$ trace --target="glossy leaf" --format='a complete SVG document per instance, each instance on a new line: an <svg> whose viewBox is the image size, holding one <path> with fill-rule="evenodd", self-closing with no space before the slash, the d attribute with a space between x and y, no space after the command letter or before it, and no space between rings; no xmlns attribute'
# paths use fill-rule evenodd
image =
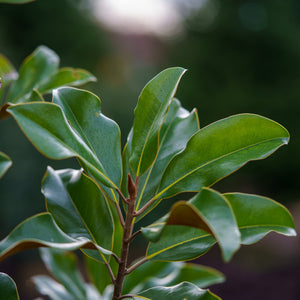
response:
<svg viewBox="0 0 300 300"><path fill-rule="evenodd" d="M54 51L44 46L40 46L29 56L25 60L20 69L18 79L13 84L8 95L8 101L11 103L22 103L31 101L33 88L37 90L42 94L50 91L55 88L66 85L80 85L90 81L95 81L96 79L94 76L85 70L68 68L58 69L59 65L59 58Z"/></svg>
<svg viewBox="0 0 300 300"><path fill-rule="evenodd" d="M86 291L85 284L82 277L77 268L77 261L76 257L73 253L69 252L65 252L53 249L47 248L40 248L40 255L49 272L58 280L73 297L76 300L86 299Z"/></svg>
<svg viewBox="0 0 300 300"><path fill-rule="evenodd" d="M44 102L36 102L34 103L19 104L11 107L7 110L16 120L21 128L30 140L38 149L43 154L53 159L63 159L73 157L77 157L99 181L108 186L116 189L116 185L108 178L103 166L93 151L69 124L61 108L56 104Z"/></svg>
<svg viewBox="0 0 300 300"><path fill-rule="evenodd" d="M196 228L186 226L176 225L169 225L165 227L163 232L158 242L152 243L149 244L146 255L147 258L153 261L182 261L191 260L196 258L206 253L216 242L214 238L209 234L203 230Z"/></svg>
<svg viewBox="0 0 300 300"><path fill-rule="evenodd" d="M124 294L135 294L147 289L157 286L170 286L178 284L185 280L187 280L201 288L204 288L210 285L222 282L224 281L224 275L214 269L195 264L179 262L168 263L166 262L156 262L148 261L126 277L124 282L123 291Z"/></svg>
<svg viewBox="0 0 300 300"><path fill-rule="evenodd" d="M112 249L113 243L114 228L112 216L108 205L105 198L96 183L87 176L83 174L82 170L65 169L56 171L49 167L43 181L42 191L47 201L47 209L52 215L58 225L65 233L74 238L84 237L106 249ZM92 256L101 260L101 257L96 254Z"/></svg>
<svg viewBox="0 0 300 300"><path fill-rule="evenodd" d="M139 192L137 198L137 202L136 209L138 209L146 204L149 200L153 198L158 188L164 171L172 158L186 147L186 144L193 134L199 130L199 124L197 112L196 110L189 112L181 107L180 102L176 99L174 99L171 104L166 119L161 127L159 145L157 156L154 163L146 173L140 178L139 185Z"/></svg>
<svg viewBox="0 0 300 300"><path fill-rule="evenodd" d="M219 180L235 171L251 160L255 160L262 159L268 156L281 146L288 143L289 137L287 130L277 123L269 119L257 115L249 114L240 114L223 119L204 128L194 135L189 141L185 150L172 159L163 175L158 193L155 198L167 198L179 193L186 191L198 191L203 187L210 186Z"/></svg>
<svg viewBox="0 0 300 300"><path fill-rule="evenodd" d="M288 236L295 236L296 234L294 223L290 214L286 208L279 203L269 198L253 195L238 193L228 193L223 196L229 201L236 218L238 225L240 228L242 243L245 244L251 244L256 242L272 231Z"/></svg>
<svg viewBox="0 0 300 300"><path fill-rule="evenodd" d="M12 103L22 103L28 101L31 95L33 88L38 89L39 85L48 80L49 77L55 73L58 68L59 64L59 58L55 52L48 48L44 46L40 46L29 56L25 60L22 65L19 71L19 76L12 86L8 95L8 101Z"/></svg>
<svg viewBox="0 0 300 300"><path fill-rule="evenodd" d="M135 173L138 176L142 175L152 164L155 159L158 150L159 132L166 115L169 106L175 94L180 79L186 70L178 67L164 70L151 80L143 89L139 98L135 111L135 115L133 127L132 142L132 147L130 155L130 162Z"/></svg>
<svg viewBox="0 0 300 300"><path fill-rule="evenodd" d="M1 299L18 300L19 300L19 297L16 285L14 281L11 277L4 273L0 272L0 291Z"/></svg>
<svg viewBox="0 0 300 300"><path fill-rule="evenodd" d="M97 250L106 255L111 255L111 252L95 244L84 237L79 237L75 239L66 234L58 227L49 213L43 213L34 216L26 220L15 228L7 237L0 242L0 260L4 259L8 256L21 251L41 247L49 247L69 251L75 250L80 248Z"/></svg>
<svg viewBox="0 0 300 300"><path fill-rule="evenodd" d="M154 241L158 240L163 231L165 226L176 225L188 226L204 230L208 233L212 234L220 246L225 261L229 261L233 254L237 251L240 246L240 233L233 213L229 203L222 195L215 191L210 189L204 188L194 197L189 202L181 201L174 204L164 224L161 219L147 228L143 228L143 233L149 240Z"/></svg>
<svg viewBox="0 0 300 300"><path fill-rule="evenodd" d="M121 146L120 135L120 130L117 124L112 120L101 114L101 106L100 99L92 93L86 91L73 88L61 88L53 91L53 102L61 106L62 109L71 126L100 161L108 177L114 182L116 186L120 185L122 173Z"/></svg>
<svg viewBox="0 0 300 300"><path fill-rule="evenodd" d="M204 290L191 283L187 282L183 282L175 286L167 287L159 286L151 288L140 293L133 298L138 299L154 299L175 300L180 300L184 299L195 300L220 300L220 298L215 295L208 290Z"/></svg>
<svg viewBox="0 0 300 300"><path fill-rule="evenodd" d="M34 283L36 288L41 295L48 296L50 300L74 300L74 298L71 293L66 290L65 287L51 278L47 276L43 275L37 275L39 276L34 276L32 279Z"/></svg>
<svg viewBox="0 0 300 300"><path fill-rule="evenodd" d="M0 151L0 178L4 175L11 166L12 165L12 161L11 160L7 155Z"/></svg>
<svg viewBox="0 0 300 300"><path fill-rule="evenodd" d="M50 92L50 91L60 87L68 85L77 86L82 85L88 82L95 81L96 81L96 78L89 72L85 70L81 69L74 69L69 67L67 68L63 68L57 71L56 73L49 77L47 81L42 84L38 87L39 92L44 93Z"/></svg>
<svg viewBox="0 0 300 300"><path fill-rule="evenodd" d="M1 82L0 91L2 90L13 81L17 79L18 78L18 74L11 62L3 55L0 52L0 74ZM1 102L1 96L0 98L0 104Z"/></svg>

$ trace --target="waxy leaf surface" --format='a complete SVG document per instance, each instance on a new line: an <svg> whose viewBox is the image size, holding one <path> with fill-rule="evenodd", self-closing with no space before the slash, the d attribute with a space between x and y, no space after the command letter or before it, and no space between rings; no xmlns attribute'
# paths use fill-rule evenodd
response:
<svg viewBox="0 0 300 300"><path fill-rule="evenodd" d="M166 119L161 127L158 152L154 163L146 173L139 179L139 191L137 197L136 209L139 209L155 196L155 193L158 189L163 172L172 158L186 147L186 144L193 134L199 130L199 123L196 109L190 112L181 107L180 102L176 99L174 99L171 104Z"/></svg>
<svg viewBox="0 0 300 300"><path fill-rule="evenodd" d="M0 293L1 299L18 300L19 300L19 297L16 285L14 281L11 277L4 273L0 272Z"/></svg>
<svg viewBox="0 0 300 300"><path fill-rule="evenodd" d="M62 109L71 126L82 139L95 155L101 163L108 177L114 182L116 186L120 185L122 173L121 147L120 134L120 130L117 124L112 120L101 114L101 106L100 99L95 95L87 91L71 88L61 88L53 91L53 102L59 105Z"/></svg>
<svg viewBox="0 0 300 300"><path fill-rule="evenodd" d="M165 228L171 225L177 225L188 226L201 229L212 235L217 241L222 251L223 257L225 261L229 260L233 254L237 251L240 246L240 234L236 220L230 205L226 198L221 194L213 190L206 188L204 188L194 197L189 202L181 201L174 204L169 215L159 220L155 223L147 227L142 229L145 237L151 241L157 241Z"/></svg>
<svg viewBox="0 0 300 300"><path fill-rule="evenodd" d="M114 228L112 216L108 205L105 198L96 183L90 178L83 174L82 170L65 169L65 170L54 171L49 166L43 182L42 191L47 201L47 209L52 215L58 225L65 233L74 238L84 237L106 249L112 249L113 243ZM101 257L96 256L101 261Z"/></svg>
<svg viewBox="0 0 300 300"><path fill-rule="evenodd" d="M189 191L198 191L203 187L210 186L219 180L235 171L251 160L255 160L262 159L268 156L281 146L288 143L289 135L286 129L277 123L269 119L257 115L249 114L242 114L229 117L216 122L202 129L191 138L184 150L172 159L163 175L159 189L156 196L158 198L167 198L182 192Z"/></svg>
<svg viewBox="0 0 300 300"><path fill-rule="evenodd" d="M10 107L7 111L15 118L18 124L33 144L42 153L46 156L53 159L63 159L73 157L77 157L88 169L92 174L94 176L105 185L111 187L117 187L108 177L103 166L91 148L85 142L81 137L70 125L60 106L56 104L44 102L36 102L34 103L18 104Z"/></svg>
<svg viewBox="0 0 300 300"><path fill-rule="evenodd" d="M204 290L191 283L187 282L183 282L175 286L167 287L159 286L151 288L140 293L133 298L138 299L154 299L175 300L180 300L184 299L195 300L220 300L220 298L213 294L208 290Z"/></svg>
<svg viewBox="0 0 300 300"><path fill-rule="evenodd" d="M209 234L203 230L196 228L186 226L176 225L167 225L164 229L159 241L155 242L149 244L146 255L147 258L153 261L182 261L191 260L196 258L206 253L216 242L214 238Z"/></svg>
<svg viewBox="0 0 300 300"><path fill-rule="evenodd" d="M204 288L210 285L222 282L224 281L224 275L215 269L206 267L196 264L177 262L158 262L148 261L125 277L123 289L123 294L135 294L147 289L158 286L170 286L175 285L187 280L201 288Z"/></svg>
<svg viewBox="0 0 300 300"><path fill-rule="evenodd" d="M132 145L130 155L130 163L133 169L134 173L138 176L142 175L153 163L157 154L159 138L159 131L164 120L169 106L175 94L180 79L184 73L185 69L177 67L167 69L161 72L148 83L141 92L135 112L134 125L133 123Z"/></svg>
<svg viewBox="0 0 300 300"><path fill-rule="evenodd" d="M85 283L81 275L78 270L77 265L77 260L75 255L70 252L66 252L48 248L40 248L40 255L44 263L48 270L66 289L73 297L76 300L86 299L86 292Z"/></svg>
<svg viewBox="0 0 300 300"><path fill-rule="evenodd" d="M7 155L0 151L0 178L4 175L11 166L12 165L12 161L11 160Z"/></svg>
<svg viewBox="0 0 300 300"><path fill-rule="evenodd" d="M256 242L272 231L288 236L295 236L296 234L294 223L291 215L285 207L272 199L260 196L238 193L228 193L223 195L229 202L235 215L241 234L242 244L251 244Z"/></svg>
<svg viewBox="0 0 300 300"><path fill-rule="evenodd" d="M104 255L111 255L111 251L105 249L95 244L84 237L73 238L64 233L57 225L52 217L49 213L43 213L34 216L26 220L15 228L7 237L0 242L0 260L4 259L8 256L21 251L41 247L49 247L68 251L72 251L81 248L98 250Z"/></svg>

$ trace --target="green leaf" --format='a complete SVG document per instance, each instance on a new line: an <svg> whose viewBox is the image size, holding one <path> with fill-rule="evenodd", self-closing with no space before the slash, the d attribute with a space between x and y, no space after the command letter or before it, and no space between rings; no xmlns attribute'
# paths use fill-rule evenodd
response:
<svg viewBox="0 0 300 300"><path fill-rule="evenodd" d="M262 159L268 156L281 146L288 143L289 139L289 135L286 129L277 123L269 119L257 115L249 114L239 114L223 119L204 128L194 135L189 141L185 150L172 159L163 175L158 193L155 198L167 198L185 191L198 191L203 187L210 186L219 180L235 171L251 160L255 160Z"/></svg>
<svg viewBox="0 0 300 300"><path fill-rule="evenodd" d="M34 216L26 220L15 228L7 237L0 242L0 261L4 259L8 256L21 251L41 247L49 247L69 251L75 250L80 248L97 250L106 255L111 255L111 251L105 249L95 244L84 237L73 238L64 233L56 224L50 213L43 213Z"/></svg>
<svg viewBox="0 0 300 300"><path fill-rule="evenodd" d="M228 193L223 196L229 201L236 218L241 234L242 244L251 244L256 242L272 231L288 236L295 236L296 234L294 223L291 215L285 207L272 199L260 196L238 193Z"/></svg>
<svg viewBox="0 0 300 300"><path fill-rule="evenodd" d="M176 225L167 225L164 229L159 241L154 243L150 243L147 250L146 257L147 258L154 261L180 261L191 260L196 258L206 253L216 242L214 238L209 234L203 230L196 228L186 226Z"/></svg>
<svg viewBox="0 0 300 300"><path fill-rule="evenodd" d="M130 154L130 162L136 175L139 176L145 172L152 164L155 159L158 150L159 132L166 115L168 108L174 96L180 79L184 73L185 69L177 67L166 69L160 73L149 82L142 91L135 111L135 115L133 127L132 144L132 150Z"/></svg>
<svg viewBox="0 0 300 300"><path fill-rule="evenodd" d="M65 287L51 278L47 276L41 275L37 275L39 276L34 276L32 279L38 292L42 295L48 296L50 300L74 300L74 298L65 288Z"/></svg>
<svg viewBox="0 0 300 300"><path fill-rule="evenodd" d="M59 64L59 58L54 51L44 46L40 46L29 56L25 60L22 65L19 71L19 76L18 78L11 87L8 97L9 102L14 103L23 103L28 101L31 95L33 88L38 89L39 85L48 80L48 78L54 74L58 68Z"/></svg>
<svg viewBox="0 0 300 300"><path fill-rule="evenodd" d="M143 233L146 238L154 242L158 240L163 231L166 226L177 225L188 226L201 229L214 236L220 246L225 261L229 261L233 254L237 251L240 246L240 233L233 213L229 203L223 195L213 190L206 188L204 188L194 197L189 202L181 201L174 204L168 216L163 219L166 221L160 220L146 228L143 228Z"/></svg>
<svg viewBox="0 0 300 300"><path fill-rule="evenodd" d="M121 146L120 137L120 130L117 124L112 120L101 114L101 106L100 99L90 92L73 88L61 88L53 91L53 102L61 106L62 109L71 126L88 146L101 163L108 177L114 182L116 186L120 186L122 171Z"/></svg>
<svg viewBox="0 0 300 300"><path fill-rule="evenodd" d="M204 290L191 283L187 282L183 282L175 286L167 287L159 286L151 288L140 293L133 298L140 299L154 299L175 300L180 300L184 299L195 300L220 300L220 298L215 295L208 290Z"/></svg>
<svg viewBox="0 0 300 300"><path fill-rule="evenodd" d="M0 0L0 3L16 4L21 4L36 1L34 0Z"/></svg>
<svg viewBox="0 0 300 300"><path fill-rule="evenodd" d="M82 277L77 268L77 261L76 257L73 253L69 252L65 252L54 249L46 248L40 248L40 255L49 272L60 282L73 297L75 299L79 300L86 299L86 291L85 284Z"/></svg>
<svg viewBox="0 0 300 300"><path fill-rule="evenodd" d="M88 169L95 177L105 185L112 188L116 188L116 185L108 177L101 163L93 151L69 124L61 108L56 104L44 102L36 102L34 103L18 104L10 107L7 111L15 118L21 128L35 147L37 147L39 151L48 157L54 159L63 159L73 157L77 157Z"/></svg>
<svg viewBox="0 0 300 300"><path fill-rule="evenodd" d="M11 167L12 163L11 159L4 153L0 151L0 179L7 171L7 170Z"/></svg>
<svg viewBox="0 0 300 300"><path fill-rule="evenodd" d="M47 201L47 209L52 215L58 225L65 233L74 238L84 237L106 249L112 249L113 245L114 226L112 216L106 200L96 183L90 178L83 174L82 170L76 170L68 169L56 171L48 167L42 186L42 191ZM93 257L102 260L100 255L94 254ZM92 255L91 251L87 252Z"/></svg>
<svg viewBox="0 0 300 300"><path fill-rule="evenodd" d="M178 284L185 280L187 280L201 288L204 288L210 285L223 282L225 276L215 269L189 263L177 262L170 263L162 262L156 262L148 261L125 277L123 288L123 294L135 294L147 289L157 286L170 286Z"/></svg>
<svg viewBox="0 0 300 300"><path fill-rule="evenodd" d="M186 144L193 134L199 130L199 124L197 112L196 110L189 112L183 108L178 100L174 99L171 104L166 119L161 127L160 136L159 147L156 159L154 163L146 173L139 179L139 191L137 197L136 209L138 209L146 204L149 200L153 198L158 188L164 171L172 158L186 147ZM150 210L148 208L147 214Z"/></svg>
<svg viewBox="0 0 300 300"><path fill-rule="evenodd" d="M87 71L82 69L75 69L68 67L67 68L63 68L57 71L56 73L49 77L47 81L39 86L38 90L42 93L46 93L57 88L68 85L77 86L82 85L88 82L95 81L97 80L94 75Z"/></svg>
<svg viewBox="0 0 300 300"><path fill-rule="evenodd" d="M11 277L4 273L0 272L0 290L1 298L4 299L15 300L19 300L19 297L16 285L14 281Z"/></svg>
<svg viewBox="0 0 300 300"><path fill-rule="evenodd" d="M85 255L84 258L87 271L88 277L97 289L100 294L102 294L108 285L109 286L111 283L111 279L108 272L106 265L90 257Z"/></svg>

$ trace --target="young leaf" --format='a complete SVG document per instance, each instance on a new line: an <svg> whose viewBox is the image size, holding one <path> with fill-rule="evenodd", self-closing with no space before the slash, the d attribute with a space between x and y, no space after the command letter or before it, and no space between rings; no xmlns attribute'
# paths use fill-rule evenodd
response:
<svg viewBox="0 0 300 300"><path fill-rule="evenodd" d="M34 216L26 220L15 228L7 237L0 242L0 261L4 259L8 256L21 251L41 247L49 247L68 251L72 251L81 248L99 250L103 255L104 260L106 255L112 255L111 251L105 249L95 244L84 237L73 238L64 233L57 225L52 217L49 213L43 213Z"/></svg>
<svg viewBox="0 0 300 300"><path fill-rule="evenodd" d="M120 134L120 130L117 124L112 120L101 114L101 106L100 99L90 92L73 88L61 88L53 91L53 103L60 105L71 126L88 146L92 151L101 163L108 177L114 182L116 186L120 186L122 171L121 149Z"/></svg>
<svg viewBox="0 0 300 300"><path fill-rule="evenodd" d="M198 191L203 187L210 186L219 180L235 171L251 160L255 160L262 159L268 156L281 146L288 143L289 139L289 135L286 129L277 123L269 119L257 115L249 114L240 114L223 119L204 128L194 135L189 141L185 150L180 153L172 159L164 173L161 182L156 198L167 198L182 192L189 191Z"/></svg>
<svg viewBox="0 0 300 300"><path fill-rule="evenodd" d="M133 127L132 143L132 147L130 155L130 162L135 173L138 176L142 175L151 165L155 159L158 150L159 132L169 106L174 96L180 79L184 73L185 69L176 67L178 68L170 68L165 70L160 73L149 82L142 91L135 111L135 115Z"/></svg>
<svg viewBox="0 0 300 300"><path fill-rule="evenodd" d="M0 284L1 298L4 299L15 300L19 300L19 297L16 285L14 281L11 277L4 273L0 272Z"/></svg>
<svg viewBox="0 0 300 300"><path fill-rule="evenodd" d="M37 102L33 103L19 104L10 107L7 111L15 118L21 128L30 140L38 149L41 153L53 159L63 159L73 157L77 157L88 169L95 177L105 185L112 188L116 188L116 185L108 177L102 164L96 156L92 149L82 139L69 124L61 108L56 104L44 102Z"/></svg>
<svg viewBox="0 0 300 300"><path fill-rule="evenodd" d="M228 193L223 195L229 202L235 215L241 234L242 244L251 244L256 242L272 231L288 236L295 236L296 234L294 223L290 214L286 208L279 203L269 198L253 195L238 193Z"/></svg>
<svg viewBox="0 0 300 300"><path fill-rule="evenodd" d="M178 100L174 99L171 104L166 119L161 127L159 141L159 146L157 156L154 163L146 173L139 179L139 192L137 196L136 210L144 206L149 200L153 198L158 188L163 172L172 158L186 147L186 144L193 134L199 130L199 124L197 112L196 110L189 112L183 108Z"/></svg>
<svg viewBox="0 0 300 300"><path fill-rule="evenodd" d="M75 255L70 252L66 252L48 248L40 248L40 255L44 263L48 270L66 289L75 299L80 300L86 298L86 293L85 284L82 277L77 268L77 260Z"/></svg>
<svg viewBox="0 0 300 300"><path fill-rule="evenodd" d="M106 249L112 249L113 243L114 228L112 216L108 205L105 198L99 188L94 181L87 176L80 170L65 169L56 171L49 167L43 181L42 191L47 201L47 209L52 215L58 225L65 233L74 238L84 237ZM101 257L96 254L92 256L102 260Z"/></svg>
<svg viewBox="0 0 300 300"><path fill-rule="evenodd" d="M12 161L11 160L7 155L0 151L0 178L4 175L11 166L12 165Z"/></svg>
<svg viewBox="0 0 300 300"><path fill-rule="evenodd" d="M38 89L39 85L48 80L49 77L55 73L58 68L59 64L59 58L55 52L48 48L44 46L40 46L29 56L26 59L23 63L19 71L19 76L12 86L8 95L8 101L12 103L22 103L28 101L34 88Z"/></svg>
<svg viewBox="0 0 300 300"><path fill-rule="evenodd" d="M184 299L195 300L220 300L220 298L215 295L208 290L204 290L199 288L195 285L191 283L187 282L183 282L175 286L167 287L159 286L151 288L140 293L133 298L138 299L153 299L176 300L180 300Z"/></svg>

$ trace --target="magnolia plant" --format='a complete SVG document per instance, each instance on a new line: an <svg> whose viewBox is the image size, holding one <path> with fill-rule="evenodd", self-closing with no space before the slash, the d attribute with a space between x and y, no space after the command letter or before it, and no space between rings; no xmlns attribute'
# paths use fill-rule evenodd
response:
<svg viewBox="0 0 300 300"><path fill-rule="evenodd" d="M86 299L173 299L221 299L206 289L209 285L222 282L225 276L214 269L187 262L204 254L217 244L226 263L241 246L255 243L272 231L289 236L295 235L294 223L287 209L270 198L242 193L221 193L211 188L213 184L234 172L250 161L264 159L290 140L288 131L279 124L267 118L253 114L237 114L200 128L197 111L188 112L174 96L180 80L186 70L179 67L166 69L149 81L140 94L134 113L134 121L125 146L121 151L120 129L117 123L102 114L100 99L91 92L64 86L94 80L93 76L86 71L70 69L59 70L55 54L43 46L25 61L18 74L6 58L1 57L0 66L4 88L10 88L1 112L1 117L12 116L32 144L44 155L52 159L64 159L75 157L81 166L77 169L55 170L49 166L42 181L42 192L46 200L46 212L31 217L16 227L0 244L0 258L4 260L8 256L25 249L40 248L41 258L54 277L36 276L32 279L39 292L53 300ZM1 294L12 300L18 299L18 292L12 279L3 272L0 276ZM130 246L138 235L143 236L147 247L143 256L129 260ZM81 249L90 281L86 283L78 270L75 256L71 251ZM0 176L12 165L10 159L0 152ZM151 211L160 211L162 200L169 209L167 214L156 220L153 213L144 218ZM43 94L53 90L52 102L45 101ZM180 193L189 193L190 200L180 200ZM171 198L179 194L174 202Z"/></svg>

